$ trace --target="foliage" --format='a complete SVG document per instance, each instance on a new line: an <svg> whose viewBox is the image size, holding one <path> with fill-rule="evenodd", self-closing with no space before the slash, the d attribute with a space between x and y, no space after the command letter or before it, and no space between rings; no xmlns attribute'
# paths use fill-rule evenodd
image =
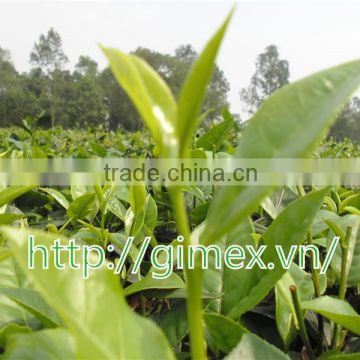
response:
<svg viewBox="0 0 360 360"><path fill-rule="evenodd" d="M359 350L359 227L360 195L358 190L342 187L322 188L227 186L161 187L140 185L134 186L78 186L55 188L32 186L3 188L0 192L1 226L0 271L0 345L4 359L42 358L153 359L194 358L264 359L315 358L357 358ZM309 156L358 156L358 149L348 141L339 145L332 140L319 146L338 111L360 83L360 61L351 62L326 70L284 87L265 100L245 129L239 130L229 111L222 111L223 121L211 127L209 131L197 138L197 128L204 117L201 113L207 87L212 78L216 56L230 20L231 13L195 60L177 97L163 78L139 56L103 47L116 78L142 117L147 129L134 133L105 131L99 127L92 130L65 130L57 126L53 131L37 129L37 119L28 117L19 128L2 129L0 133L2 157L12 158L65 157L180 157L211 150L213 155L255 158L293 158ZM240 270L210 268L201 272L197 258L195 269L178 270L168 279L156 280L151 277L152 271L147 253L137 275L131 274L132 263L141 249L142 239L150 234L153 244L177 246L177 234L183 235L185 250L191 243L216 244L224 248L234 244L269 245L263 256L264 263L276 263L275 268ZM78 245L113 245L114 252L106 251L106 266L90 272L87 281L77 269L66 266L61 272L54 268L52 255L48 270L27 268L27 236L34 233L38 243L48 248L56 238L66 245L73 238ZM304 270L300 269L297 259L290 260L289 269L281 269L275 256L276 246L281 244L287 256L291 245L307 244L319 250L322 263L330 251L329 243L335 234L341 240L326 274L320 274L314 266L314 257L307 256ZM125 242L129 235L135 237L125 261L125 270L118 275L108 270L123 258ZM97 72L93 62L83 58L76 67L80 76L96 76ZM42 260L38 251L36 261Z"/></svg>
<svg viewBox="0 0 360 360"><path fill-rule="evenodd" d="M341 140L345 138L349 138L353 140L358 142L360 138L360 97L354 97L348 102L344 108L340 113L335 124L332 128L330 132L330 136L333 136L337 141Z"/></svg>
<svg viewBox="0 0 360 360"><path fill-rule="evenodd" d="M326 158L355 158L360 156L360 146L357 142L352 142L350 139L346 138L341 141L336 141L333 137L324 141L316 152L316 156Z"/></svg>
<svg viewBox="0 0 360 360"><path fill-rule="evenodd" d="M290 72L289 71L289 65L288 61L279 58L279 53L277 48L275 45L271 45L265 48L264 53L259 54L256 61L256 70L251 79L251 84L240 92L240 96L246 107L246 109L249 114L253 114L259 107L263 101L279 88L289 83Z"/></svg>

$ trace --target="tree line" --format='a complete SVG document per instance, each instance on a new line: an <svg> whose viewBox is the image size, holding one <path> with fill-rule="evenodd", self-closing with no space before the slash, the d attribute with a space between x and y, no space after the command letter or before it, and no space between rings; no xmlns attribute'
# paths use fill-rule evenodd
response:
<svg viewBox="0 0 360 360"><path fill-rule="evenodd" d="M5 127L17 124L26 116L39 117L39 124L46 127L53 127L59 125L66 127L78 127L106 125L109 129L114 130L120 127L127 130L134 131L140 129L142 124L136 111L124 91L120 88L108 67L102 70L94 60L87 56L80 56L72 72L66 68L69 60L63 49L61 37L54 29L50 29L47 34L41 36L35 44L30 55L31 68L29 72L19 73L14 66L9 51L0 48L0 126ZM173 92L177 95L191 65L197 57L197 53L191 45L180 45L173 54L165 54L145 48L139 47L133 53L148 62L165 80ZM219 116L222 108L228 106L227 97L229 89L229 84L220 68L216 66L204 104L203 111L214 109L209 115L209 122Z"/></svg>
<svg viewBox="0 0 360 360"><path fill-rule="evenodd" d="M39 117L39 124L45 127L61 126L65 127L106 126L111 130L119 128L132 131L139 130L142 125L139 116L125 93L118 85L109 68L100 70L97 62L87 56L80 56L72 72L66 68L69 61L63 49L61 37L53 28L46 33L40 36L30 55L31 68L29 72L19 73L12 62L10 53L0 47L0 127L6 127L19 123L26 116ZM276 90L290 82L290 67L288 61L280 58L278 48L274 45L269 45L256 59L255 70L248 87L240 90L240 100L243 104L245 116L250 117L254 114L264 100ZM133 53L146 61L162 76L173 92L177 95L190 67L197 57L197 53L191 45L181 45L171 54L165 54L139 46ZM202 111L212 110L207 119L208 123L218 119L223 108L228 106L229 83L221 69L216 65ZM335 125L329 134L339 140L346 137L356 141L360 140L360 98L354 96L339 114Z"/></svg>

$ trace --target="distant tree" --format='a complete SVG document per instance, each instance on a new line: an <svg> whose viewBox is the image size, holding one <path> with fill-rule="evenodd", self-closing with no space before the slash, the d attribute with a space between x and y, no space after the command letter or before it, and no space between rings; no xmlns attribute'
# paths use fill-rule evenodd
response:
<svg viewBox="0 0 360 360"><path fill-rule="evenodd" d="M142 123L135 109L130 100L122 88L121 88L111 72L110 68L106 67L101 73L99 79L101 85L105 95L109 111L108 124L110 130L114 130L119 127L131 131L136 131L142 128Z"/></svg>
<svg viewBox="0 0 360 360"><path fill-rule="evenodd" d="M245 105L245 109L250 115L256 112L256 111L264 100L275 91L281 87L289 83L290 72L289 71L289 65L288 61L280 59L279 52L275 45L266 46L265 52L258 55L256 62L256 70L253 76L252 76L250 85L246 88L241 90L240 97Z"/></svg>
<svg viewBox="0 0 360 360"><path fill-rule="evenodd" d="M98 75L98 65L95 60L91 59L89 56L80 56L76 65L75 66L75 71L79 73L84 76L85 75L92 76L90 77L96 78Z"/></svg>
<svg viewBox="0 0 360 360"><path fill-rule="evenodd" d="M341 112L340 112L334 125L331 129L329 135L333 137L337 140L343 140L344 138L348 138L359 143L360 139L360 97L353 97L345 106Z"/></svg>
<svg viewBox="0 0 360 360"><path fill-rule="evenodd" d="M62 48L62 41L60 36L52 27L46 35L40 35L39 41L35 43L32 51L30 55L30 62L34 65L41 68L47 75L51 75L54 71L59 70L63 70L65 65L68 61L68 58L64 52Z"/></svg>
<svg viewBox="0 0 360 360"><path fill-rule="evenodd" d="M62 48L62 41L60 36L52 27L46 35L41 35L37 43L36 42L30 55L30 61L33 66L42 70L41 74L44 80L43 96L47 97L51 121L51 126L54 127L56 122L56 116L61 104L60 92L64 81L63 71L68 59Z"/></svg>
<svg viewBox="0 0 360 360"><path fill-rule="evenodd" d="M175 50L175 56L176 58L181 60L185 63L189 65L190 65L195 61L197 57L197 53L195 49L189 44L185 44L178 46Z"/></svg>
<svg viewBox="0 0 360 360"><path fill-rule="evenodd" d="M10 54L7 50L0 48L0 117L1 125L12 122L16 119L18 106L16 100L18 95L20 91L19 84L19 75L15 69L12 63Z"/></svg>
<svg viewBox="0 0 360 360"><path fill-rule="evenodd" d="M71 88L68 93L69 100L68 98L66 109L69 125L78 125L82 126L86 125L97 126L101 124L105 124L108 111L108 107L105 100L105 93L100 83L98 71L98 64L88 56L81 56L75 67L75 71L73 74Z"/></svg>
<svg viewBox="0 0 360 360"><path fill-rule="evenodd" d="M0 47L0 61L3 63L12 63L11 55L9 50L5 49L4 49Z"/></svg>
<svg viewBox="0 0 360 360"><path fill-rule="evenodd" d="M36 100L32 93L26 89L26 76L18 73L13 65L10 52L1 48L0 49L0 126L10 126L19 122L27 115L35 115L38 110Z"/></svg>

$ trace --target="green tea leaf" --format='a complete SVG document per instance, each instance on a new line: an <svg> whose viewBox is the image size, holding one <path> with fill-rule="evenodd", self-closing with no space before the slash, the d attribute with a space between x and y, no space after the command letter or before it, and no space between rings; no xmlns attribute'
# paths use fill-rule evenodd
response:
<svg viewBox="0 0 360 360"><path fill-rule="evenodd" d="M261 204L261 206L265 211L273 220L277 217L278 213L278 211L275 206L273 202L270 197L265 197L267 198L264 198Z"/></svg>
<svg viewBox="0 0 360 360"><path fill-rule="evenodd" d="M232 308L238 300L236 297L240 287L242 287L243 275L240 270L230 270L224 263L224 259L222 259L222 269L215 269L215 257L212 252L209 256L209 265L207 270L203 272L203 291L208 294L211 294L216 298L211 300L207 301L206 306L209 310L225 314ZM220 247L223 252L232 245L242 245L240 246L250 245L255 246L256 245L251 236L253 228L250 218L247 218L232 231L214 244ZM192 243L196 243L193 232L192 239ZM197 236L201 237L201 233Z"/></svg>
<svg viewBox="0 0 360 360"><path fill-rule="evenodd" d="M340 213L341 213L345 212L347 207L352 207L357 209L360 210L360 194L354 194L356 195L352 195L343 200L340 207Z"/></svg>
<svg viewBox="0 0 360 360"><path fill-rule="evenodd" d="M62 329L48 329L28 334L15 334L8 337L7 342L6 351L3 357L4 360L31 360L35 359L50 360L66 360L75 359L75 352L74 345L70 336L66 330Z"/></svg>
<svg viewBox="0 0 360 360"><path fill-rule="evenodd" d="M11 203L14 200L20 196L30 191L36 187L37 186L12 186L4 190L0 191L0 207L4 206L3 205Z"/></svg>
<svg viewBox="0 0 360 360"><path fill-rule="evenodd" d="M65 196L63 194L56 190L51 188L40 188L41 191L45 192L51 196L61 205L67 210L69 206L69 203Z"/></svg>
<svg viewBox="0 0 360 360"><path fill-rule="evenodd" d="M180 303L173 305L169 311L163 312L159 314L158 324L161 328L168 339L172 347L176 347L188 333L188 327L186 315L186 309L185 302L180 302Z"/></svg>
<svg viewBox="0 0 360 360"><path fill-rule="evenodd" d="M0 224L3 225L7 225L11 224L15 221L20 219L25 215L17 214L0 214Z"/></svg>
<svg viewBox="0 0 360 360"><path fill-rule="evenodd" d="M146 198L145 218L144 222L148 230L153 231L155 228L157 222L158 212L156 203L150 194L148 194Z"/></svg>
<svg viewBox="0 0 360 360"><path fill-rule="evenodd" d="M241 339L241 340L234 350L224 359L229 360L236 360L240 359L253 360L261 360L265 359L270 360L290 360L290 357L282 352L280 350L253 334L244 334Z"/></svg>
<svg viewBox="0 0 360 360"><path fill-rule="evenodd" d="M236 157L245 158L296 158L306 156L319 143L334 120L339 108L360 85L360 61L354 61L323 71L282 88L264 102L245 129L236 151ZM229 231L248 214L255 210L263 198L270 192L271 188L264 186L225 186L217 193L209 209L207 227L204 233L204 239L210 243Z"/></svg>
<svg viewBox="0 0 360 360"><path fill-rule="evenodd" d="M20 306L6 296L0 294L0 328L9 324L12 322L20 324L28 324L32 322L31 318L34 318ZM14 260L12 256L0 261L0 284L2 287L13 288L19 288L24 285L22 277L19 273Z"/></svg>
<svg viewBox="0 0 360 360"><path fill-rule="evenodd" d="M202 148L209 151L217 151L221 146L223 141L234 126L234 121L232 117L229 117L222 122L214 126L201 137L197 140L196 145L197 148Z"/></svg>
<svg viewBox="0 0 360 360"><path fill-rule="evenodd" d="M95 208L96 204L96 195L93 193L88 193L83 195L82 195L74 200L70 205L67 211L68 216L73 218L76 219L82 219L93 213L97 209Z"/></svg>
<svg viewBox="0 0 360 360"><path fill-rule="evenodd" d="M38 251L35 255L35 269L26 272L33 284L49 305L53 307L65 324L74 338L77 358L117 359L122 358L153 358L170 359L174 358L166 339L159 329L149 320L142 318L130 310L126 303L117 277L104 266L92 272L87 280L83 278L82 271L72 269L68 266L60 271L54 267L54 253L49 250L49 267L46 271L41 267L42 255ZM26 270L28 266L27 251L27 239L30 234L34 235L36 245L42 245L48 248L58 237L57 235L33 230L19 230L8 227L2 227L2 233L9 242L14 255L22 268ZM69 254L65 253L62 262L68 264L69 260ZM61 239L63 246L67 243L66 239ZM75 258L78 263L83 264L81 259ZM94 256L91 260L97 260ZM103 321L107 319L112 321Z"/></svg>
<svg viewBox="0 0 360 360"><path fill-rule="evenodd" d="M135 216L139 214L142 211L144 211L146 203L147 192L144 184L140 184L138 185L131 185L130 188L130 204Z"/></svg>
<svg viewBox="0 0 360 360"><path fill-rule="evenodd" d="M359 229L360 225L360 215L346 215L335 222L336 226L340 228L344 234L348 225L352 227L352 235L349 240L348 246L347 265L348 277L347 286L354 286L360 282L360 233ZM339 244L335 250L330 266L337 278L340 279L341 269L341 254L342 252ZM327 247L329 248L334 236L338 236L332 231L330 231L327 240Z"/></svg>
<svg viewBox="0 0 360 360"><path fill-rule="evenodd" d="M332 297L326 296L322 296L322 297L307 301L302 302L302 308L315 311L316 312L359 335L360 335L360 315L346 302Z"/></svg>
<svg viewBox="0 0 360 360"><path fill-rule="evenodd" d="M205 313L204 318L207 330L212 338L212 340L221 351L225 353L229 353L239 342L244 333L248 333L248 330L238 323L231 319L216 313Z"/></svg>
<svg viewBox="0 0 360 360"><path fill-rule="evenodd" d="M73 200L74 200L79 197L90 192L94 192L94 190L93 186L87 185L82 185L72 184L71 187L71 195Z"/></svg>
<svg viewBox="0 0 360 360"><path fill-rule="evenodd" d="M28 326L20 325L16 323L10 323L0 328L0 348L4 349L5 347L6 341L9 336L15 334L27 333L31 333L32 329Z"/></svg>
<svg viewBox="0 0 360 360"><path fill-rule="evenodd" d="M295 201L279 214L264 234L261 243L268 246L261 257L267 267L271 262L275 267L272 269L260 269L257 265L250 269L238 269L236 275L238 283L236 290L232 290L232 296L225 308L225 302L223 309L224 313L232 318L236 318L256 305L262 300L286 271L283 267L280 262L279 256L275 248L276 244L282 247L285 256L288 256L291 245L300 245L303 241L315 215L321 205L323 199L328 190L328 188L312 192Z"/></svg>
<svg viewBox="0 0 360 360"><path fill-rule="evenodd" d="M212 75L215 64L215 60L222 41L227 28L233 13L232 10L226 19L219 29L210 40L192 67L181 90L179 99L178 120L177 126L181 147L185 151L187 150L192 140L193 134L199 124L195 121L201 109L202 103L204 99L207 87Z"/></svg>
<svg viewBox="0 0 360 360"><path fill-rule="evenodd" d="M118 199L116 197L112 197L107 203L107 209L121 220L124 221L126 216L126 209L119 199L118 201Z"/></svg>
<svg viewBox="0 0 360 360"><path fill-rule="evenodd" d="M54 311L43 299L37 291L31 289L9 288L0 288L0 294L6 295L7 297L26 309L30 313L37 317L46 326L51 327L55 327L61 325L61 322L57 315Z"/></svg>
<svg viewBox="0 0 360 360"><path fill-rule="evenodd" d="M185 288L185 284L183 280L177 274L173 273L166 279L155 279L151 276L151 270L145 277L138 281L125 288L124 291L125 296L129 296L138 292L145 291L151 289L174 289Z"/></svg>
<svg viewBox="0 0 360 360"><path fill-rule="evenodd" d="M149 128L156 142L161 146L163 153L172 156L177 156L179 141L175 126L177 118L177 105L173 96L170 90L162 78L147 64L141 59L133 55L128 55L116 49L101 47L110 64L115 77L132 101L142 118Z"/></svg>

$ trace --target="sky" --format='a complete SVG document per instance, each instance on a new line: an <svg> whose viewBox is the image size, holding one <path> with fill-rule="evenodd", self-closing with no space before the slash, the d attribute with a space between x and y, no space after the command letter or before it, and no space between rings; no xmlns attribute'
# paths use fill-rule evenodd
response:
<svg viewBox="0 0 360 360"><path fill-rule="evenodd" d="M141 1L107 0L90 1L82 0L73 1L69 0L58 1L0 0L0 47L10 50L15 65L19 71L29 70L29 55L36 40L52 26L61 34L64 49L70 60L70 67L74 65L80 55L88 55L96 60L102 68L106 66L106 61L98 47L99 43L129 52L140 46L171 54L178 45L191 43L197 50L201 49L231 8L237 2L237 8L218 57L218 63L230 83L229 99L232 111L240 113L242 108L238 92L248 85L255 68L256 57L270 44L278 45L281 58L288 60L290 64L291 80L296 80L317 71L360 57L360 19L360 1L349 0L329 1L322 0L246 1L207 0L197 1L159 1L145 0Z"/></svg>

